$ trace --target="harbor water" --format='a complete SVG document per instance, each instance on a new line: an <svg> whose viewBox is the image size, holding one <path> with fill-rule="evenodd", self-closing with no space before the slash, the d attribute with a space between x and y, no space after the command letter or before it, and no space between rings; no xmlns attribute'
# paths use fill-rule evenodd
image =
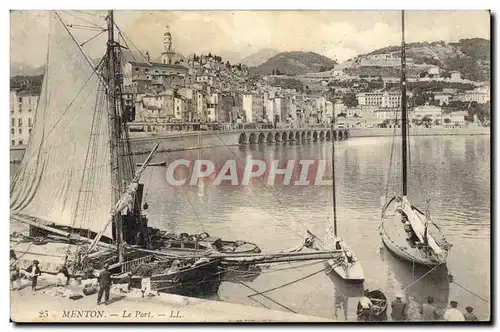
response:
<svg viewBox="0 0 500 332"><path fill-rule="evenodd" d="M285 263L262 268L260 275L243 281L234 279L223 282L218 295L218 300L343 320L355 320L357 303L364 287L371 290L380 289L391 299L399 291L421 303L429 296L433 296L438 307L444 308L450 300L456 300L462 312L466 306L472 306L480 321L489 318L490 296L490 136L441 136L437 137L412 137L410 150L411 164L409 195L411 202L425 210L425 199L430 198L430 214L453 245L446 267L441 267L431 272L395 258L382 244L378 231L381 213L381 198L385 193L389 167L399 169L399 164L390 163L392 137L356 138L335 142L335 161L338 232L354 251L362 263L366 278L363 287L346 285L337 278L322 271L325 266L320 262ZM149 167L143 175L145 201L150 205L147 211L151 226L163 228L173 232L204 232L225 239L250 241L258 244L263 251L278 251L299 245L306 236L306 229L322 238L333 217L331 187L323 185L284 185L282 180L268 186L265 180L252 179L248 185L231 185L229 180L215 186L213 177L199 180L198 184L190 185L189 170L179 171L176 176L184 175L188 177L187 185L175 188L166 182L166 167ZM248 158L264 160L281 160L280 168L289 160L328 160L324 178L328 178L331 171L332 142L289 143L236 146L156 154L152 161L184 159L193 160L200 159L212 161L220 166L230 159L243 164ZM134 162L142 162L145 156L134 156ZM401 153L397 145L393 152L396 157ZM248 295L276 288L261 295ZM397 191L400 183L396 182L393 190Z"/></svg>

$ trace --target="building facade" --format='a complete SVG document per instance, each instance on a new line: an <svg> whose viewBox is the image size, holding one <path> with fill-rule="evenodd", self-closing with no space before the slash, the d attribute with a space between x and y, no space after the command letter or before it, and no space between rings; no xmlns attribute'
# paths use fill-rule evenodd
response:
<svg viewBox="0 0 500 332"><path fill-rule="evenodd" d="M39 96L38 94L29 92L22 92L10 91L10 125L11 129L10 134L10 146L22 146L28 144L34 123L35 114L37 109Z"/></svg>

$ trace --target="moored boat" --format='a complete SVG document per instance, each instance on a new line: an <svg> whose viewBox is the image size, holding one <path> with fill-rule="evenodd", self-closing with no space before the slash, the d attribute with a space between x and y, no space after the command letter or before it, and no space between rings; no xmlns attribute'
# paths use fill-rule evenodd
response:
<svg viewBox="0 0 500 332"><path fill-rule="evenodd" d="M401 171L402 179L402 194L393 196L383 205L380 229L380 235L383 243L393 254L402 259L418 264L430 267L445 264L451 247L441 230L430 217L429 207L427 206L426 214L422 212L411 203L408 196L408 166L409 162L408 153L409 146L408 133L408 118L406 84L406 57L404 33L404 10L402 16L401 74L401 89L402 123L401 127L402 153Z"/></svg>
<svg viewBox="0 0 500 332"><path fill-rule="evenodd" d="M387 298L383 292L379 290L375 290L371 291L365 290L364 295L366 297L371 301L371 305L367 312L364 312L363 306L359 301L357 307L357 312L358 318L367 321L383 321L387 319Z"/></svg>

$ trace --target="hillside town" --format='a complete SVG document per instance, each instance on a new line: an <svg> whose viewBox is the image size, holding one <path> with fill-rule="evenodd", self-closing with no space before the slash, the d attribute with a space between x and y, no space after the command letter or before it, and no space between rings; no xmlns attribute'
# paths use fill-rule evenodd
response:
<svg viewBox="0 0 500 332"><path fill-rule="evenodd" d="M366 128L399 126L401 100L398 75L371 75L357 71L352 68L386 68L397 71L400 65L400 58L397 52L361 56L321 72L298 75L288 75L276 69L267 75L255 75L248 66L231 63L214 54L193 54L186 58L174 50L174 39L167 25L163 38L163 52L156 57L151 57L148 51L134 53L130 52L122 59L123 109L131 132L173 132L199 130L220 130L266 128L305 128L330 126L333 120L338 128ZM478 82L463 78L459 71L445 71L433 64L416 63L409 57L406 62L409 68L408 91L411 126L438 126L449 127L488 126L490 117L490 82ZM40 89L24 84L11 86L10 101L11 109L11 146L22 146L27 144L32 128Z"/></svg>

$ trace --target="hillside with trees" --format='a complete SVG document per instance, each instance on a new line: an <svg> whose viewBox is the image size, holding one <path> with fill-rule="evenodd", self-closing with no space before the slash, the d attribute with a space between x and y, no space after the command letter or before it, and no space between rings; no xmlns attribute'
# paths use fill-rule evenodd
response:
<svg viewBox="0 0 500 332"><path fill-rule="evenodd" d="M309 73L313 73L330 70L335 66L336 61L322 55L312 52L292 51L294 52L282 52L272 57L262 64L256 67L251 67L249 71L261 75L269 75L274 73L278 75L299 75Z"/></svg>

